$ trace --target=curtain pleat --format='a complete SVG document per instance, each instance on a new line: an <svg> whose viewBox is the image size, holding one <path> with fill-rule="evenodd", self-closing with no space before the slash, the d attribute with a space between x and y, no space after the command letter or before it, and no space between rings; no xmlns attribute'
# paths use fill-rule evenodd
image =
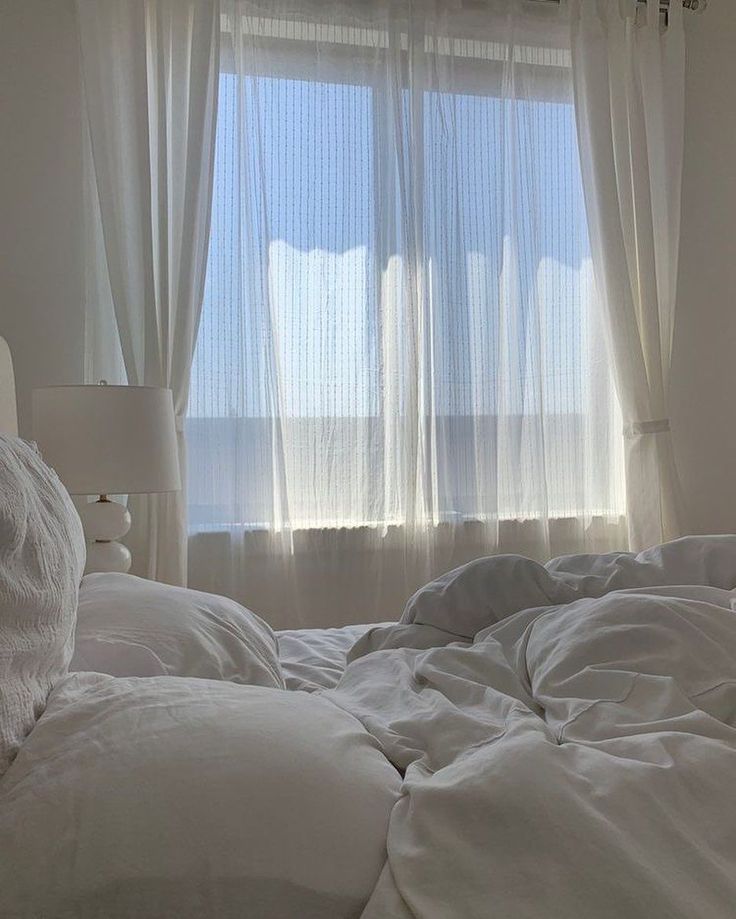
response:
<svg viewBox="0 0 736 919"><path fill-rule="evenodd" d="M194 358L187 423L190 585L231 594L279 626L326 625L397 618L408 595L431 576L479 555L511 550L542 559L565 552L627 548L621 422L600 319L579 164L567 8L551 4L489 3L486 8L435 3L222 0L220 67L211 226L202 317Z"/></svg>
<svg viewBox="0 0 736 919"><path fill-rule="evenodd" d="M99 313L90 328L99 335L117 329L127 383L172 388L177 422L182 479L186 466L184 430L191 366L202 304L209 247L210 214L219 80L220 17L218 0L76 0L93 176L93 201L103 239L105 279L114 312L114 324L105 316L104 297L92 307ZM187 530L184 492L131 498L133 529L127 540L133 549L133 572L176 584L187 583ZM113 364L115 348L107 348L107 360Z"/></svg>
<svg viewBox="0 0 736 919"><path fill-rule="evenodd" d="M668 400L680 232L680 204L684 133L684 75L685 53L682 5L676 2L670 5L665 28L657 3L641 7L612 0L590 3L574 0L571 4L573 70L578 134L593 256L624 422L627 506L630 545L637 550L683 535L683 501L671 439Z"/></svg>

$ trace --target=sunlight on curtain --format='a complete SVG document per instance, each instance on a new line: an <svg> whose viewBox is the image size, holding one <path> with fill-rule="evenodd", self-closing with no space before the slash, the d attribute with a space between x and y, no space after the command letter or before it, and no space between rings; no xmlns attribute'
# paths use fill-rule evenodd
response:
<svg viewBox="0 0 736 919"><path fill-rule="evenodd" d="M580 178L568 54L559 9L510 15L520 4L495 3L483 12L441 11L432 4L356 3L304 6L297 18L293 3L225 3L209 267L187 419L191 586L228 592L280 626L397 618L408 595L428 577L478 555L519 551L542 559L561 552L625 548L620 421L594 304L595 295Z"/></svg>

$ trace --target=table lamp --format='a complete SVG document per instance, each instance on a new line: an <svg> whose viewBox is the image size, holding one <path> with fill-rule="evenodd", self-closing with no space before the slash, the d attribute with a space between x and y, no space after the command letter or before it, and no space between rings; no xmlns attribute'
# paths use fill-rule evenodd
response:
<svg viewBox="0 0 736 919"><path fill-rule="evenodd" d="M97 571L128 572L131 562L130 550L118 541L130 529L131 519L128 509L107 496L176 491L181 487L172 395L171 390L153 387L108 385L103 382L96 385L74 385L46 387L33 390L33 425L34 437L46 463L53 468L69 492L75 495L98 495L98 499L85 505L80 512L88 542L86 573Z"/></svg>

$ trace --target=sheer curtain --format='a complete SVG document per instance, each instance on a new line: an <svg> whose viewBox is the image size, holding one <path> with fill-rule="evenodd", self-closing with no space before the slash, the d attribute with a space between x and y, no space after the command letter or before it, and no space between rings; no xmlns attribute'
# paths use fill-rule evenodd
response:
<svg viewBox="0 0 736 919"><path fill-rule="evenodd" d="M573 0L571 6L576 108L583 177L593 250L625 425L627 503L631 548L643 548L681 535L682 500L670 433L668 394L676 294L680 224L680 197L684 135L685 43L681 2L671 3L665 20L656 2L641 6L633 0L599 0L595 3Z"/></svg>
<svg viewBox="0 0 736 919"><path fill-rule="evenodd" d="M552 3L489 2L482 8L445 3L223 0L219 98L211 236L202 319L193 367L186 431L189 455L190 585L229 593L280 626L337 624L398 617L408 595L427 578L474 557L506 550L543 558L564 552L626 548L621 423L598 316L577 148L567 10Z"/></svg>
<svg viewBox="0 0 736 919"><path fill-rule="evenodd" d="M179 444L183 478L185 461L183 423L207 265L218 81L219 43L219 3L214 0L76 0L90 146L89 212L91 216L88 246L93 269L88 272L89 294L96 295L88 325L87 356L96 376L105 365L115 374L117 353L122 354L126 383L171 388L180 429ZM183 493L132 497L134 528L130 536L136 573L177 584L186 584L187 531Z"/></svg>

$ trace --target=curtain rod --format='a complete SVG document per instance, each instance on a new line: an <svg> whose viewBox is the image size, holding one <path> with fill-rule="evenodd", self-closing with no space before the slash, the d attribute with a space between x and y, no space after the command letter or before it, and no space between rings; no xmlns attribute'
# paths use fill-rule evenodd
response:
<svg viewBox="0 0 736 919"><path fill-rule="evenodd" d="M708 0L680 0L684 9L694 12L701 12L705 10L707 6ZM671 0L659 0L660 11L667 12L670 6ZM559 3L561 0L539 0L539 2L554 2ZM646 5L647 0L636 0L636 2Z"/></svg>

